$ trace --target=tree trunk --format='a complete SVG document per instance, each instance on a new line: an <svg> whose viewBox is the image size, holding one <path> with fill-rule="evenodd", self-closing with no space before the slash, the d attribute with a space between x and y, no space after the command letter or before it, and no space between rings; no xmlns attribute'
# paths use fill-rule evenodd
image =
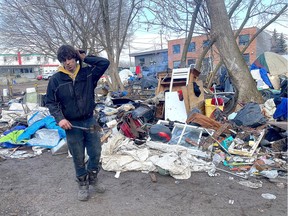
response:
<svg viewBox="0 0 288 216"><path fill-rule="evenodd" d="M264 103L260 92L257 90L256 83L253 79L245 62L241 55L240 51L235 40L225 6L224 0L206 0L211 23L212 29L211 28L212 37L216 37L216 46L227 69L235 88L237 93L236 98L238 103L245 103L253 101L259 103Z"/></svg>
<svg viewBox="0 0 288 216"><path fill-rule="evenodd" d="M208 45L209 46L206 46L203 50L201 54L198 58L196 62L195 69L198 69L196 70L201 71L202 62L208 52L211 48L215 42L216 40L215 38L211 38L211 35L210 37L210 41ZM229 19L230 19L237 8L242 1L243 0L237 0L233 5L230 10L228 15Z"/></svg>
<svg viewBox="0 0 288 216"><path fill-rule="evenodd" d="M202 0L196 0L196 5L195 9L193 13L193 15L190 26L189 31L188 37L186 38L182 53L180 67L185 67L186 63L188 49L189 45L191 42L193 34L196 21L197 15L199 11L200 7L202 3Z"/></svg>

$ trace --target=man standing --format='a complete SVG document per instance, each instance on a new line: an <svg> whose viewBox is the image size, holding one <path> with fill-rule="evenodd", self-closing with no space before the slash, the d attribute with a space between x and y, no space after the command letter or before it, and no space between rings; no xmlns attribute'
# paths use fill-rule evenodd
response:
<svg viewBox="0 0 288 216"><path fill-rule="evenodd" d="M98 183L97 175L100 169L99 163L101 152L100 132L92 132L79 129L72 126L78 126L86 128L93 128L96 124L96 120L93 116L95 105L95 101L94 90L100 77L104 74L110 63L107 59L101 57L91 56L86 56L85 52L80 52L69 45L62 45L58 50L57 57L62 66L59 67L58 72L51 77L48 84L46 98L46 105L54 118L61 128L65 129L69 152L72 154L77 180L79 185L78 198L81 202L89 199L89 185L93 185L96 191L101 193L105 192L105 188ZM85 148L89 157L87 165L85 163ZM89 66L83 67L82 62L86 63Z"/></svg>

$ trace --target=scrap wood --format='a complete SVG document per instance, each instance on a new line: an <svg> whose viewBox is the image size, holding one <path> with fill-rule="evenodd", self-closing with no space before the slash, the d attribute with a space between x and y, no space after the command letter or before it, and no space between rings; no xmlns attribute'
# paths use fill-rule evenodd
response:
<svg viewBox="0 0 288 216"><path fill-rule="evenodd" d="M155 183L157 182L157 178L155 174L150 172L149 171L149 175L150 177L152 182Z"/></svg>
<svg viewBox="0 0 288 216"><path fill-rule="evenodd" d="M185 140L185 142L186 142L192 145L193 146L199 147L199 144L196 142L187 137Z"/></svg>
<svg viewBox="0 0 288 216"><path fill-rule="evenodd" d="M225 172L232 175L245 179L248 179L248 176L246 174L242 175L231 172L220 168L216 167L216 170L221 170L219 171Z"/></svg>
<svg viewBox="0 0 288 216"><path fill-rule="evenodd" d="M258 146L260 143L265 133L265 130L262 130L260 133L260 134L256 141L250 150L248 151L236 149L234 148L235 144L236 143L232 142L228 149L229 153L239 155L245 156L252 157L254 153L258 147Z"/></svg>
<svg viewBox="0 0 288 216"><path fill-rule="evenodd" d="M0 162L4 161L5 160L7 159L5 158L4 157L0 155Z"/></svg>
<svg viewBox="0 0 288 216"><path fill-rule="evenodd" d="M101 137L101 143L103 143L104 141L108 141L107 140L112 133L112 130L109 130L108 132Z"/></svg>
<svg viewBox="0 0 288 216"><path fill-rule="evenodd" d="M285 130L287 130L288 128L288 122L286 121L276 122L270 121L266 124L270 125L269 124Z"/></svg>
<svg viewBox="0 0 288 216"><path fill-rule="evenodd" d="M19 146L15 148L14 148L12 152L11 152L9 156L11 156L21 147Z"/></svg>
<svg viewBox="0 0 288 216"><path fill-rule="evenodd" d="M215 141L219 144L220 142L218 141L221 134L229 127L229 123L225 123L221 125L218 129L218 130L215 131L214 134L206 139L204 145L203 143L203 148L206 149L210 146L213 141ZM220 146L222 146L221 143Z"/></svg>

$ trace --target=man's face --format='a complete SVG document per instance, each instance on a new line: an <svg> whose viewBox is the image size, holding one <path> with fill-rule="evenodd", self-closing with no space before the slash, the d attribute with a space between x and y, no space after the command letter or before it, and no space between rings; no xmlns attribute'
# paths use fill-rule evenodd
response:
<svg viewBox="0 0 288 216"><path fill-rule="evenodd" d="M66 59L66 61L62 62L64 68L69 71L69 72L74 73L75 69L76 69L76 65L77 65L76 61L73 57L72 59Z"/></svg>

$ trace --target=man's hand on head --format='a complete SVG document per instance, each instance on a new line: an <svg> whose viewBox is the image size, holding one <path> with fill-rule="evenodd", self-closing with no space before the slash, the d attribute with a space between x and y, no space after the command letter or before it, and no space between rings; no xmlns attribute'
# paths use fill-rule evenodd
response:
<svg viewBox="0 0 288 216"><path fill-rule="evenodd" d="M82 61L84 61L84 59L86 56L86 52L83 50L80 49L79 48L78 53Z"/></svg>

